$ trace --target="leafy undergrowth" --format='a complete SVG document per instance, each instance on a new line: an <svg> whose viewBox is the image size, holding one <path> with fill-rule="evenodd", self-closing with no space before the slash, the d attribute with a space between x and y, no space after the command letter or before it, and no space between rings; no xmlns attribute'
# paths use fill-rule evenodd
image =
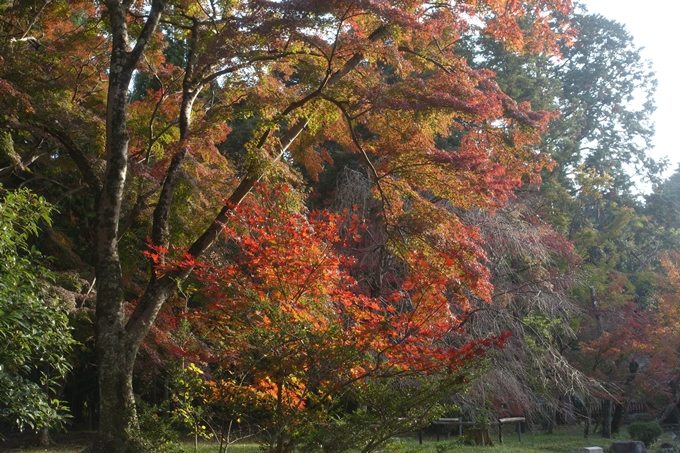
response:
<svg viewBox="0 0 680 453"><path fill-rule="evenodd" d="M383 451L389 453L446 453L450 452L461 453L560 453L569 452L576 453L580 447L595 446L602 447L606 453L611 442L618 440L630 440L627 433L623 432L616 438L610 440L602 438L600 433L592 434L589 439L583 439L583 432L582 427L576 426L558 427L555 433L551 435L542 433L522 433L522 443L519 442L517 434L508 428L504 429L504 442L501 446L497 441L497 431L492 428L492 437L494 441L494 446L480 447L461 445L453 435L448 441L443 435L440 441L436 441L435 435L425 436L422 446L418 443L417 436L400 437ZM22 447L0 441L0 451L10 453L78 453L93 440L94 433L80 433L76 432L65 435L53 436L58 445L49 448L41 447ZM257 453L261 451L258 444L254 443L232 445L227 453ZM198 453L217 453L218 447L214 444L199 444ZM666 433L647 451L655 451L662 442L672 442L671 433ZM189 453L194 451L193 444L187 443L184 448Z"/></svg>

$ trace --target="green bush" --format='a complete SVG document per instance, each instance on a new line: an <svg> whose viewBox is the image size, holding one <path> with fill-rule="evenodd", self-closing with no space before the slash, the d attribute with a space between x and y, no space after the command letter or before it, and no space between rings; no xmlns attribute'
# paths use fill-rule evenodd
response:
<svg viewBox="0 0 680 453"><path fill-rule="evenodd" d="M635 440L644 442L645 446L648 447L660 437L663 432L662 426L655 422L636 422L638 423L633 423L628 426L628 432L631 438Z"/></svg>
<svg viewBox="0 0 680 453"><path fill-rule="evenodd" d="M141 451L152 453L185 453L189 451L184 449L180 442L179 433L173 428L171 420L167 420L158 414L164 408L157 406L152 406L140 399L136 399L137 414L139 422L139 431L131 433L131 437L135 440L137 448Z"/></svg>
<svg viewBox="0 0 680 453"><path fill-rule="evenodd" d="M25 189L12 192L4 190L0 184L0 346L0 421L14 425L20 431L28 428L35 431L63 425L68 418L64 403L58 399L58 382L72 369L68 360L74 343L69 325L68 306L55 295L50 287L55 275L43 266L47 259L34 246L30 245L30 238L37 235L41 223L49 225L51 208L44 199Z"/></svg>

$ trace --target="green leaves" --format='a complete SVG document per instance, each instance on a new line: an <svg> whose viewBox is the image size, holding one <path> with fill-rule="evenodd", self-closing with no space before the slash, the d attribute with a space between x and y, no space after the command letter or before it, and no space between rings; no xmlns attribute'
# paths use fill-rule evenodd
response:
<svg viewBox="0 0 680 453"><path fill-rule="evenodd" d="M34 247L28 245L29 236L38 234L39 224L42 220L49 225L51 208L43 199L24 189L14 192L6 192L0 206L0 345L0 419L4 419L22 429L28 427L33 429L60 424L64 421L63 406L59 400L52 398L58 381L69 371L69 365L66 358L74 342L71 337L66 307L50 290L49 281L53 279L51 273L39 263L45 260Z"/></svg>

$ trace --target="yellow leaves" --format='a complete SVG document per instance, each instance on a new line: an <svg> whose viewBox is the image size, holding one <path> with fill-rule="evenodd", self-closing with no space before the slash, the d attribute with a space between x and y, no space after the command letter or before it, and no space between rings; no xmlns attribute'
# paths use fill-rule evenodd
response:
<svg viewBox="0 0 680 453"><path fill-rule="evenodd" d="M680 335L680 273L677 266L677 257L667 255L662 258L662 265L666 274L668 283L671 287L662 293L658 299L659 310L658 311L658 317L665 332L676 336Z"/></svg>
<svg viewBox="0 0 680 453"><path fill-rule="evenodd" d="M610 175L606 173L603 173L592 167L588 167L584 164L577 167L574 171L574 177L580 186L580 191L586 196L596 200L601 199L603 195L610 190L614 183Z"/></svg>
<svg viewBox="0 0 680 453"><path fill-rule="evenodd" d="M185 369L185 370L196 375L200 375L199 376L204 374L204 371L198 367L198 366L193 363L189 363L188 367L187 365Z"/></svg>

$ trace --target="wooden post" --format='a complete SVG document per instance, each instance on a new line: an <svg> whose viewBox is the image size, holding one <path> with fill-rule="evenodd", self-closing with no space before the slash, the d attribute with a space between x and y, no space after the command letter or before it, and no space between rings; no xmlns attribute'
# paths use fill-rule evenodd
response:
<svg viewBox="0 0 680 453"><path fill-rule="evenodd" d="M523 442L522 441L522 429L521 425L522 423L521 421L517 423L518 437L519 443Z"/></svg>
<svg viewBox="0 0 680 453"><path fill-rule="evenodd" d="M503 442L502 430L503 424L499 418L498 422L499 436L499 444L502 444Z"/></svg>
<svg viewBox="0 0 680 453"><path fill-rule="evenodd" d="M422 429L421 427L418 431L419 440L419 444L423 445Z"/></svg>
<svg viewBox="0 0 680 453"><path fill-rule="evenodd" d="M463 434L463 419L461 414L461 417L459 419L459 436L460 438Z"/></svg>
<svg viewBox="0 0 680 453"><path fill-rule="evenodd" d="M436 441L438 442L440 439L440 426L438 423L436 426Z"/></svg>

